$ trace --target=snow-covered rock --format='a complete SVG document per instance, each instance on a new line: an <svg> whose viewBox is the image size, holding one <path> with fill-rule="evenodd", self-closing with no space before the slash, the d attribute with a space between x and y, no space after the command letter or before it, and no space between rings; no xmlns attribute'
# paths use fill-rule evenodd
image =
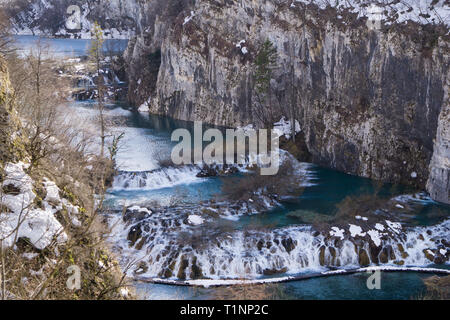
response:
<svg viewBox="0 0 450 320"><path fill-rule="evenodd" d="M344 235L345 231L344 229L340 229L337 227L332 227L330 232L329 232L331 236L334 236L340 238L342 240L344 239Z"/></svg>
<svg viewBox="0 0 450 320"><path fill-rule="evenodd" d="M29 175L24 170L29 166L22 162L17 163L8 163L5 167L5 178L1 187L12 185L20 190L19 194L2 194L0 201L3 206L8 209L0 213L0 237L3 241L4 247L12 247L19 238L27 238L38 249L43 249L50 245L55 240L59 243L64 243L67 239L67 235L64 231L63 227L55 217L56 208L54 209L44 200L44 209L36 207L34 203L36 196L33 190L33 181ZM53 201L59 199L59 193L55 184L47 180L47 197Z"/></svg>
<svg viewBox="0 0 450 320"><path fill-rule="evenodd" d="M204 220L203 218L198 215L190 215L188 218L188 223L192 224L193 225L199 225L203 224Z"/></svg>
<svg viewBox="0 0 450 320"><path fill-rule="evenodd" d="M284 136L288 139L290 139L292 132L292 125L290 120L286 120L284 116L278 122L274 123L274 127L273 129L279 137ZM297 133L301 132L301 128L299 123L296 119L295 124L295 133Z"/></svg>

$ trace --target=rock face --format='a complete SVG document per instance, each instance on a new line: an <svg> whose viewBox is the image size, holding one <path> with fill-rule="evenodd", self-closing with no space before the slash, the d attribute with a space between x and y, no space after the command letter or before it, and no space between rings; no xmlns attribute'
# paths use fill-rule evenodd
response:
<svg viewBox="0 0 450 320"><path fill-rule="evenodd" d="M138 105L147 102L151 112L186 120L200 120L218 125L239 126L259 122L254 116L255 98L253 79L254 60L261 43L267 39L274 43L278 53L278 66L272 81L273 93L271 107L275 118L294 114L299 121L313 162L348 173L384 181L404 183L424 188L429 178L429 165L435 149L429 188L433 196L440 201L446 201L444 192L448 192L448 151L445 142L449 113L441 110L449 105L445 95L448 90L448 37L444 36L446 27L411 23L400 25L395 24L377 31L368 29L365 19L346 11L337 14L333 9L318 10L313 5L307 6L300 3L291 6L292 1L273 0L261 1L214 1L200 0L172 19L158 20L158 13L149 31L132 42L128 55L130 78L141 79L140 84L133 87L132 102ZM161 62L157 76L149 77L148 68L138 67L146 53L160 51ZM138 44L146 41L149 45L143 49ZM434 145L439 120L439 138ZM445 162L447 170L442 171Z"/></svg>
<svg viewBox="0 0 450 320"><path fill-rule="evenodd" d="M427 189L431 195L435 200L447 203L450 203L450 106L448 102L448 87L446 91L445 101L447 101L443 106L438 122L437 136L434 147L434 151L430 167L430 176L427 185Z"/></svg>
<svg viewBox="0 0 450 320"><path fill-rule="evenodd" d="M173 23L183 10L187 10L193 5L193 1L189 0L172 0L170 1L160 0L156 1L140 3L140 31L137 37L130 40L128 47L125 53L125 58L127 62L127 73L131 76L129 80L129 98L130 102L136 105L144 104L150 96L155 94L157 81L161 63L161 48L163 40L169 37Z"/></svg>

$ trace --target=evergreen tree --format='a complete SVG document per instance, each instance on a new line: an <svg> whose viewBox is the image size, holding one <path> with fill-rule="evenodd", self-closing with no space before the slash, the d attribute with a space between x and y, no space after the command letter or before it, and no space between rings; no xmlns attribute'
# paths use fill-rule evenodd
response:
<svg viewBox="0 0 450 320"><path fill-rule="evenodd" d="M254 89L258 100L255 112L256 117L265 125L271 125L273 121L273 112L271 102L271 81L273 73L277 66L278 54L276 48L270 40L266 40L261 46L256 57L254 67Z"/></svg>

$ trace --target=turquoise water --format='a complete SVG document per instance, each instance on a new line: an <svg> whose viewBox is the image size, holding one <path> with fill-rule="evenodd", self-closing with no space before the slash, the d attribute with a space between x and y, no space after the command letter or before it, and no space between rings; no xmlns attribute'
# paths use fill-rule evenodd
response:
<svg viewBox="0 0 450 320"><path fill-rule="evenodd" d="M367 289L367 280L370 274L357 274L313 279L302 281L284 283L271 286L257 290L259 292L267 292L264 296L270 299L323 300L409 300L421 299L426 292L426 288L422 280L431 275L416 273L381 273L381 288L372 290ZM181 287L153 284L138 283L136 285L136 290L140 297L154 300L191 299L196 300L232 298L237 299L235 295L230 295L228 289L218 288L203 288Z"/></svg>
<svg viewBox="0 0 450 320"><path fill-rule="evenodd" d="M309 186L305 188L299 196L283 202L281 207L277 207L268 212L252 216L243 216L238 223L243 226L261 222L274 227L279 227L299 224L298 219L290 217L286 214L296 210L310 211L319 214L332 216L336 213L338 205L347 197L357 197L368 195L387 201L397 196L407 194L415 194L416 190L401 185L383 184L372 180L346 174L317 166L311 165L309 169L311 174ZM153 115L147 115L131 113L118 116L123 126L140 130L149 145L144 147L152 150L148 157L153 157L157 155L159 161L169 160L171 149L177 143L170 141L171 133L178 128L186 128L192 132L194 123ZM129 200L146 198L153 199L175 195L181 195L186 202L193 203L210 199L215 196L220 195L222 178L209 178L199 179L194 183L184 184L152 190L111 190L110 194L113 199L125 198ZM429 225L437 223L450 214L449 206L439 204L430 200L426 200L412 205L407 216L411 225ZM141 153L144 146L136 144L136 149L132 151L128 148L123 152L128 154L132 152ZM433 214L439 210L441 215ZM133 157L140 159L140 155Z"/></svg>

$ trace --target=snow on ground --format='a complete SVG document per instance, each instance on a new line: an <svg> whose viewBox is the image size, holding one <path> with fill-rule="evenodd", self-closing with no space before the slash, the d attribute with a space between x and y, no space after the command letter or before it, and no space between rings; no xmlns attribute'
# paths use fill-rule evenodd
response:
<svg viewBox="0 0 450 320"><path fill-rule="evenodd" d="M284 115L278 122L274 123L274 129L273 127L274 132L280 136L284 136L288 139L290 139L292 132L292 126L291 121L285 119ZM301 132L301 128L299 123L296 119L295 124L295 133Z"/></svg>
<svg viewBox="0 0 450 320"><path fill-rule="evenodd" d="M138 112L141 113L149 113L150 109L149 107L149 103L147 101L145 102L138 108Z"/></svg>
<svg viewBox="0 0 450 320"><path fill-rule="evenodd" d="M44 178L44 186L46 190L46 198L42 201L43 209L39 207L35 204L36 195L33 191L33 179L24 171L29 166L22 162L17 163L9 163L4 167L5 177L2 184L2 188L8 187L16 189L16 191L1 195L0 201L2 205L2 212L0 212L0 239L2 239L4 247L10 247L14 245L18 238L28 238L33 245L38 249L43 249L50 245L55 239L59 243L67 242L67 235L64 231L64 228L56 218L55 213L62 210L65 205L75 227L82 225L75 216L79 212L79 208L71 204L65 199L61 200L59 193L59 189L54 182Z"/></svg>
<svg viewBox="0 0 450 320"><path fill-rule="evenodd" d="M381 245L381 237L380 233L376 230L369 230L367 233L371 238L375 245L378 247Z"/></svg>
<svg viewBox="0 0 450 320"><path fill-rule="evenodd" d="M401 231L402 227L400 223L396 222L392 222L388 220L386 220L386 223L388 226L394 233L399 234Z"/></svg>
<svg viewBox="0 0 450 320"><path fill-rule="evenodd" d="M344 235L345 231L344 229L340 229L337 227L332 227L330 233L331 236L334 236L340 238L342 240L344 239Z"/></svg>
<svg viewBox="0 0 450 320"><path fill-rule="evenodd" d="M153 214L152 213L152 211L144 207L140 207L140 206L135 205L133 206L132 206L128 208L127 207L127 212L128 210L131 211L136 211L140 213L144 212L148 214L149 215Z"/></svg>
<svg viewBox="0 0 450 320"><path fill-rule="evenodd" d="M372 17L377 14L377 19L386 24L393 22L402 23L409 20L423 24L432 23L439 23L450 24L450 11L447 0L439 0L435 1L427 0L401 0L397 1L385 0L378 0L376 4L371 0L352 0L340 1L318 0L293 0L291 7L296 7L295 3L314 4L324 9L330 6L339 9L347 9L354 13L358 13L358 17Z"/></svg>
<svg viewBox="0 0 450 320"><path fill-rule="evenodd" d="M301 278L293 276L278 277L272 278L247 280L231 279L214 280L210 279L189 280L185 281L169 279L155 278L142 278L143 281L153 283L157 283L171 285L179 285L198 286L208 288L208 287L225 286L259 284L277 283L307 279L318 277L328 276L357 273L361 273L378 271L393 272L423 272L427 273L450 274L450 270L434 268L412 267L382 266L372 266L363 268L344 270L346 269L324 271L319 274L314 274L309 277L305 277Z"/></svg>
<svg viewBox="0 0 450 320"><path fill-rule="evenodd" d="M248 53L248 50L246 46L243 45L246 43L246 40L242 40L240 41L236 44L237 49L238 48L242 50L241 51L244 55Z"/></svg>
<svg viewBox="0 0 450 320"><path fill-rule="evenodd" d="M184 25L188 23L190 21L195 17L195 13L196 12L192 11L190 12L190 16L185 17L183 24Z"/></svg>

